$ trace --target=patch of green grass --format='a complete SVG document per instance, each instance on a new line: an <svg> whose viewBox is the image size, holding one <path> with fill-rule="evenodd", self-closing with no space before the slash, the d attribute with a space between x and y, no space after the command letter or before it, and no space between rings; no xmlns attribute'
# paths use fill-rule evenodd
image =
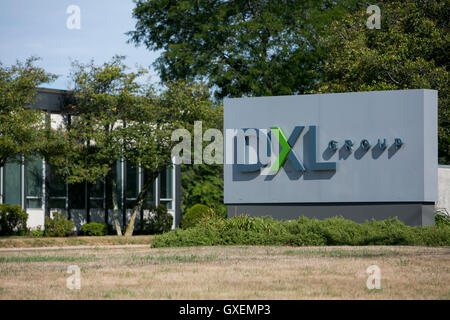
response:
<svg viewBox="0 0 450 320"><path fill-rule="evenodd" d="M98 246L109 245L135 245L133 244L149 245L153 242L154 236L144 236L138 235L130 237L106 236L94 236L86 237L82 236L76 237L70 237L48 238L43 237L39 238L34 237L20 236L0 237L0 248L19 248L26 247L24 248L37 247L56 247L94 245Z"/></svg>
<svg viewBox="0 0 450 320"><path fill-rule="evenodd" d="M135 262L152 262L150 261L165 263L192 263L210 261L215 260L219 257L215 254L209 255L183 255L173 254L171 255L140 255L142 256L134 255L131 256L131 260Z"/></svg>
<svg viewBox="0 0 450 320"><path fill-rule="evenodd" d="M91 256L62 256L40 255L34 255L32 256L12 256L8 257L0 256L0 263L24 263L39 262L84 262L95 261L97 257Z"/></svg>
<svg viewBox="0 0 450 320"><path fill-rule="evenodd" d="M409 260L405 259L400 259L397 263L398 266L407 266L411 265L411 262Z"/></svg>
<svg viewBox="0 0 450 320"><path fill-rule="evenodd" d="M366 286L364 289L366 293L371 294L375 294L384 292L383 291L383 287L382 287L379 289L373 288L375 289L368 289Z"/></svg>
<svg viewBox="0 0 450 320"><path fill-rule="evenodd" d="M284 255L303 255L314 256L327 257L346 258L350 258L354 257L359 258L369 258L378 257L395 256L399 255L399 252L392 250L367 250L369 249L355 250L333 249L329 250L321 249L316 250L286 250L281 253Z"/></svg>
<svg viewBox="0 0 450 320"><path fill-rule="evenodd" d="M24 240L24 242L27 246L32 247L50 246L54 246L58 243L53 239L27 239L29 240Z"/></svg>
<svg viewBox="0 0 450 320"><path fill-rule="evenodd" d="M109 290L103 293L102 297L110 299L119 296L124 297L122 296L131 297L135 297L137 296L136 292L130 290L126 288L121 288L119 289L113 290Z"/></svg>

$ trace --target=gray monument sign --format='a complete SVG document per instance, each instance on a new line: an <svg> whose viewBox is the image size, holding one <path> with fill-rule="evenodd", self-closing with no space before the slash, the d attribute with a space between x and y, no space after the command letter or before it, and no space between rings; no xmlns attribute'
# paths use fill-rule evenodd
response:
<svg viewBox="0 0 450 320"><path fill-rule="evenodd" d="M433 225L434 204L437 200L437 90L409 90L245 98L226 99L224 103L225 153L224 177L225 199L229 215L246 214L255 216L270 215L276 218L287 219L302 216L322 218L340 216L361 222L372 218L383 219L396 216L406 223L412 225Z"/></svg>

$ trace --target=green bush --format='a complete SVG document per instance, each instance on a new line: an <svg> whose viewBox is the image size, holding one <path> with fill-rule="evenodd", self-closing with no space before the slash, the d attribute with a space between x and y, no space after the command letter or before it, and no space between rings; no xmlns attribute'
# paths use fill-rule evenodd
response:
<svg viewBox="0 0 450 320"><path fill-rule="evenodd" d="M163 205L161 205L151 211L150 216L146 218L141 222L144 235L145 234L159 234L167 232L171 230L173 222L173 218L171 214L168 213L166 207Z"/></svg>
<svg viewBox="0 0 450 320"><path fill-rule="evenodd" d="M21 235L26 234L27 230L27 223L28 215L19 205L14 205L2 204L0 207L0 235L4 236L5 235Z"/></svg>
<svg viewBox="0 0 450 320"><path fill-rule="evenodd" d="M40 226L34 229L29 231L29 236L34 237L43 237L44 235L44 231L40 229L42 228Z"/></svg>
<svg viewBox="0 0 450 320"><path fill-rule="evenodd" d="M253 218L246 216L238 216L230 219L212 218L200 220L195 226L188 229L178 229L156 237L153 243L152 247L165 247L211 245L280 245L303 246L334 245L413 245L436 246L450 246L450 226L422 227L408 227L396 218L379 221L372 220L361 224L341 218L332 218L320 220L302 217L296 220L281 221L266 217L260 218Z"/></svg>
<svg viewBox="0 0 450 320"><path fill-rule="evenodd" d="M202 204L197 204L192 207L188 209L184 215L183 215L181 223L181 227L184 229L192 228L202 220L205 219L218 217L212 209Z"/></svg>
<svg viewBox="0 0 450 320"><path fill-rule="evenodd" d="M62 237L67 236L73 234L74 222L67 219L62 213L54 212L53 214L53 218L47 217L45 219L45 225L44 236L49 237Z"/></svg>
<svg viewBox="0 0 450 320"><path fill-rule="evenodd" d="M108 224L104 223L100 223L92 222L94 223L89 223L82 226L82 231L83 235L88 236L104 236L108 234Z"/></svg>
<svg viewBox="0 0 450 320"><path fill-rule="evenodd" d="M438 226L450 226L450 220L448 216L442 213L439 213L439 212L435 214L435 225Z"/></svg>

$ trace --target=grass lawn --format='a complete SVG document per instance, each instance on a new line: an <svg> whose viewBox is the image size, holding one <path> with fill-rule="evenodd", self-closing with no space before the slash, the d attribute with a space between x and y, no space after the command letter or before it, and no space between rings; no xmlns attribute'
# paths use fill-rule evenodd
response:
<svg viewBox="0 0 450 320"><path fill-rule="evenodd" d="M114 236L92 237L83 236L73 237L49 238L45 237L40 238L12 236L8 237L0 237L0 248L24 248L47 247L85 246L119 245L141 244L144 245L150 245L155 237L146 235L145 236L122 237Z"/></svg>
<svg viewBox="0 0 450 320"><path fill-rule="evenodd" d="M373 247L266 247L237 246L233 247L204 247L157 249L137 247L125 248L98 248L70 250L0 251L0 299L450 299L450 248L379 246ZM381 290L367 290L366 285L366 268L375 263L381 270ZM68 265L78 265L81 269L81 291L66 289L67 270Z"/></svg>

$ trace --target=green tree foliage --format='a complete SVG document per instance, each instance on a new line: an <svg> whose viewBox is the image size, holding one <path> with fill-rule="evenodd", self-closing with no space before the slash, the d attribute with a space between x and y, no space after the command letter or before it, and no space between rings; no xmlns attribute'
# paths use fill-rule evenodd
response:
<svg viewBox="0 0 450 320"><path fill-rule="evenodd" d="M368 2L351 1L302 1L194 0L188 1L152 0L137 0L133 15L137 22L134 30L128 33L131 42L144 45L151 50L163 50L155 65L163 81L178 79L200 79L208 81L216 93L216 98L229 97L395 89L416 88L430 88L439 90L439 157L441 163L449 163L450 153L448 91L448 28L449 6L448 1L380 1L376 3L381 7L381 29L370 30L366 27ZM222 196L220 191L208 194L206 184L213 190L220 190L221 186L215 182L220 178L220 170L198 166L184 166L183 191L183 205L185 210L196 203L208 204Z"/></svg>
<svg viewBox="0 0 450 320"><path fill-rule="evenodd" d="M226 207L223 203L223 166L218 164L214 165L198 164L183 164L181 167L182 212L197 204L203 204L214 209L215 212L224 217L226 216ZM208 117L203 117L204 120L202 128L205 131L210 128L223 129L223 106L211 107ZM203 149L209 142L203 142ZM191 154L193 159L194 154L192 149Z"/></svg>
<svg viewBox="0 0 450 320"><path fill-rule="evenodd" d="M167 89L158 95L153 97L153 108L148 110L152 113L145 116L134 113L135 117L128 121L129 125L125 129L125 157L133 163L138 163L149 173L148 178L144 183L143 191L138 195L135 208L131 217L129 227L124 235L131 235L134 227L134 221L142 206L147 192L156 177L165 167L171 163L171 150L175 143L171 141L172 131L179 128L185 128L193 134L193 127L194 121L202 121L206 124L215 123L219 120L217 109L210 97L209 88L201 84L188 83L183 81L175 81L167 84Z"/></svg>
<svg viewBox="0 0 450 320"><path fill-rule="evenodd" d="M52 217L45 217L45 225L44 236L49 237L64 237L70 235L74 233L74 222L70 220L63 214L58 212L54 212Z"/></svg>
<svg viewBox="0 0 450 320"><path fill-rule="evenodd" d="M385 90L426 88L438 90L439 100L439 162L444 163L450 163L450 132L449 67L448 53L449 47L449 34L448 19L450 12L450 5L448 1L383 1L379 4L381 9L381 29L368 29L366 25L367 15L364 8L355 14L346 16L333 24L328 34L321 39L323 51L328 53L320 69L321 74L317 77L322 79L315 91L321 93L334 92Z"/></svg>
<svg viewBox="0 0 450 320"><path fill-rule="evenodd" d="M37 59L32 57L23 62L18 62L14 65L7 67L0 63L0 167L4 166L8 160L18 160L23 156L27 159L44 150L46 143L46 136L45 113L41 111L27 108L34 102L36 94L36 87L54 80L56 76L45 72L42 68L35 66Z"/></svg>
<svg viewBox="0 0 450 320"><path fill-rule="evenodd" d="M27 225L28 215L25 210L23 210L20 206L16 205L0 204L0 236L11 235L22 235L26 233L28 229L27 230Z"/></svg>
<svg viewBox="0 0 450 320"><path fill-rule="evenodd" d="M217 216L213 209L202 204L196 204L187 210L185 214L183 216L181 227L184 229L186 229L194 227L201 221L208 218L215 219Z"/></svg>
<svg viewBox="0 0 450 320"><path fill-rule="evenodd" d="M182 211L184 212L196 204L202 204L212 208L219 215L226 218L226 207L223 203L223 166L219 165L195 165L182 165L181 183L182 191Z"/></svg>
<svg viewBox="0 0 450 320"><path fill-rule="evenodd" d="M144 81L138 81L147 71L142 68L135 72L128 72L122 56L116 56L110 61L98 66L93 63L85 64L74 62L72 76L74 85L73 94L73 104L69 104L66 112L71 115L72 121L59 130L65 135L67 141L64 157L52 157L53 163L66 178L67 182L74 183L88 181L91 185L104 178L111 185L111 189L115 191L116 177L112 173L113 165L118 158L126 159L133 167L141 166L146 172L146 179L136 201L125 235L132 235L136 217L142 207L147 194L153 182L160 172L171 163L171 151L174 143L171 139L172 131L178 128L191 128L194 121L217 118L215 109L210 97L208 88L200 84L191 84L183 82L173 82L167 85L167 89L158 94L151 86L146 86ZM112 191L113 213L117 234L122 235L118 217L118 203L115 192Z"/></svg>
<svg viewBox="0 0 450 320"><path fill-rule="evenodd" d="M124 130L124 124L128 119L137 113L142 113L143 120L151 114L152 105L150 99L152 89L140 85L137 80L147 72L143 68L135 72L127 72L127 68L123 63L124 57L116 56L111 60L97 67L92 60L89 64L72 63L72 75L73 87L71 100L64 113L71 116L71 122L58 129L66 140L63 156L49 157L49 162L53 164L65 178L68 183L74 183L87 182L91 185L106 178L108 184L115 190L117 182L111 171L117 159L125 156L124 143L126 135L131 129ZM117 234L122 233L118 218L118 204L116 193L112 191L113 213Z"/></svg>
<svg viewBox="0 0 450 320"><path fill-rule="evenodd" d="M163 205L159 205L158 207L151 209L150 216L146 217L141 221L143 233L146 234L161 234L170 231L172 227L173 221L173 216L167 212L167 208Z"/></svg>
<svg viewBox="0 0 450 320"><path fill-rule="evenodd" d="M90 236L104 236L108 234L108 224L104 223L98 223L94 222L92 223L84 224L82 227L82 231L83 235Z"/></svg>
<svg viewBox="0 0 450 320"><path fill-rule="evenodd" d="M169 81L183 79L205 80L214 86L217 98L227 97L274 95L302 93L309 89L314 80L312 71L322 55L315 49L318 36L335 17L339 16L346 10L353 7L356 1L311 0L307 1L279 0L229 0L188 0L182 1L160 0L137 0L133 15L137 22L134 30L128 33L131 42L144 45L151 50L163 50L155 65L163 81Z"/></svg>
<svg viewBox="0 0 450 320"><path fill-rule="evenodd" d="M144 45L151 50L162 50L162 56L154 63L164 83L179 79L204 80L210 84L215 93L216 98L230 97L292 94L302 93L311 89L317 75L313 71L323 55L317 47L318 35L328 30L327 25L348 10L355 7L356 1L330 1L324 0L294 1L202 0L179 1L139 0L136 4L133 14L137 21L135 30L128 33L131 42ZM182 167L183 212L197 203L204 204L226 216L226 208L223 204L223 191L222 170L221 166L193 165L186 165ZM220 121L211 127L222 129L221 114Z"/></svg>

